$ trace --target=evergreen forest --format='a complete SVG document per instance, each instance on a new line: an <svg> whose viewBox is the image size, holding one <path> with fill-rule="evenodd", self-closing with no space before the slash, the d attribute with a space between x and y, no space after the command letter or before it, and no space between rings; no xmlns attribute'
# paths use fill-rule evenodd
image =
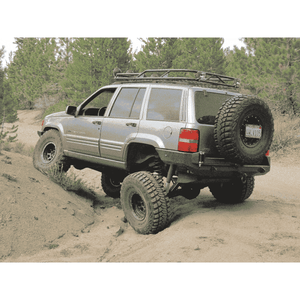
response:
<svg viewBox="0 0 300 300"><path fill-rule="evenodd" d="M6 122L16 121L18 109L26 109L41 108L46 109L45 114L57 111L65 110L67 105L77 105L98 89L103 86L114 82L113 69L117 67L124 72L128 71L139 72L149 69L166 68L180 69L193 69L236 77L241 80L240 93L255 95L265 100L276 114L294 117L299 117L300 111L300 38L243 38L246 47L230 49L222 49L224 38L154 38L140 39L143 43L141 50L133 52L131 41L126 38L15 38L16 51L9 54L9 60L4 67L4 59L5 47L0 48L0 124L4 116Z"/></svg>

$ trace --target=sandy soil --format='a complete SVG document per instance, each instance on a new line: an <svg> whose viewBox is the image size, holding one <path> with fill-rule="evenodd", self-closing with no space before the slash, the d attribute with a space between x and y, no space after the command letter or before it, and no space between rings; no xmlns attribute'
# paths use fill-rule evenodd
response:
<svg viewBox="0 0 300 300"><path fill-rule="evenodd" d="M89 169L78 171L73 169L68 172L74 172L88 184L99 196L99 202L95 203L65 190L34 169L31 158L15 153L2 151L0 158L0 261L5 262L300 262L300 189L299 185L300 175L300 163L292 157L273 160L271 172L264 176L257 177L254 193L245 203L234 205L220 204L213 198L208 189L204 189L196 199L188 200L180 196L171 201L175 211L175 216L170 226L156 235L139 235L126 223L121 220L124 215L118 201L105 196L100 186L100 178L101 174ZM36 132L40 127L40 111L19 111L19 141L34 146L38 138Z"/></svg>

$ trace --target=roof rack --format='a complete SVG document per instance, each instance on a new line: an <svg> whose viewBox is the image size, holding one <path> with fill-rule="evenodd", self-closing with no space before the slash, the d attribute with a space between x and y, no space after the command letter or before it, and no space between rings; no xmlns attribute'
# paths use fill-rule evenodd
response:
<svg viewBox="0 0 300 300"><path fill-rule="evenodd" d="M197 83L203 83L223 86L237 88L239 87L239 79L223 75L195 70L187 69L150 69L144 71L140 73L133 73L129 72L125 73L120 73L114 72L114 76L115 80L120 81L133 82L154 81L158 82L159 81L185 81ZM170 73L185 73L185 76L181 77L182 76L174 77L169 77ZM194 77L189 77L190 73L195 73ZM157 73L163 73L162 75L158 75ZM153 74L147 77L151 73Z"/></svg>

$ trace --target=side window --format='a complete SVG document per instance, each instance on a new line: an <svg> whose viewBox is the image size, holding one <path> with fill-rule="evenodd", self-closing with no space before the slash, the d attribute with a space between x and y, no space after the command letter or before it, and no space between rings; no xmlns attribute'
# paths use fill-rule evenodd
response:
<svg viewBox="0 0 300 300"><path fill-rule="evenodd" d="M132 107L130 114L130 118L139 118L141 108L142 104L146 89L145 88L141 88L138 93L135 101Z"/></svg>
<svg viewBox="0 0 300 300"><path fill-rule="evenodd" d="M116 89L117 88L111 88L109 89L101 90L98 95L94 96L90 101L90 102L83 107L79 113L79 115L90 116L103 116L108 105Z"/></svg>
<svg viewBox="0 0 300 300"><path fill-rule="evenodd" d="M144 97L145 89L133 88L122 88L112 108L110 115L110 117L125 118L138 118L139 116L140 111L143 98Z"/></svg>
<svg viewBox="0 0 300 300"><path fill-rule="evenodd" d="M109 90L105 90L93 99L89 104L85 106L85 108L98 107L96 108L106 107L111 99L115 91L115 90L111 89Z"/></svg>
<svg viewBox="0 0 300 300"><path fill-rule="evenodd" d="M182 90L176 89L153 88L150 95L147 113L147 120L174 121L179 121L179 117L180 107L182 95Z"/></svg>

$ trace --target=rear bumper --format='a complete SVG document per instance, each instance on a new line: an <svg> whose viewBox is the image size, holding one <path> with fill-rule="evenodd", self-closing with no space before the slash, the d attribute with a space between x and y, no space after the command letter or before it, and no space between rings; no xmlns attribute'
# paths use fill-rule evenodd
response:
<svg viewBox="0 0 300 300"><path fill-rule="evenodd" d="M208 178L211 177L211 178L233 176L237 174L246 174L249 176L255 176L264 175L270 171L270 157L265 157L262 165L241 165L229 162L222 158L203 157L199 152L193 153L188 153L170 150L162 149L156 149L162 161L167 164L174 164L179 167L184 167L192 173L197 176Z"/></svg>

